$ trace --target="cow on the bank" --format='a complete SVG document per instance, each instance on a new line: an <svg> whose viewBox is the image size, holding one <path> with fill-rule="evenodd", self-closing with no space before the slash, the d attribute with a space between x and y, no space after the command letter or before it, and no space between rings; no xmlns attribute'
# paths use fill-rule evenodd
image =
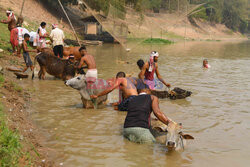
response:
<svg viewBox="0 0 250 167"><path fill-rule="evenodd" d="M90 97L91 94L97 94L103 91L107 85L107 83L106 81L102 79L98 79L94 84L88 86L87 84L85 75L81 75L66 81L65 82L66 85L71 87L79 91L83 105L83 108L89 109L90 108L94 108L94 102ZM107 100L107 95L99 97L98 96L96 103L98 106L105 105Z"/></svg>
<svg viewBox="0 0 250 167"><path fill-rule="evenodd" d="M40 70L38 74L39 79L45 79L45 76L46 72L51 75L61 79L64 80L66 80L74 77L76 72L76 69L72 63L68 60L63 60L52 55L48 52L42 52L36 56L34 62L34 67L37 61L38 62L40 66ZM34 78L34 72L33 70L32 79Z"/></svg>

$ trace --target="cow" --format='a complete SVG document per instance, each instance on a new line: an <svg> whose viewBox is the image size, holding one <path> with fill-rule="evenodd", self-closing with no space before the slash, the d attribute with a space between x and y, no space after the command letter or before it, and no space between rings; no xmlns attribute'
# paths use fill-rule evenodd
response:
<svg viewBox="0 0 250 167"><path fill-rule="evenodd" d="M153 119L152 117L151 122L151 126L150 130L153 135L158 143L165 144L169 152L174 150L177 151L184 150L184 149L186 146L186 140L190 140L194 139L194 137L188 134L184 134L182 131L182 126L181 122L180 124L174 122L169 124L168 126L164 124L157 119Z"/></svg>
<svg viewBox="0 0 250 167"><path fill-rule="evenodd" d="M173 89L174 90L167 91L151 90L151 94L157 96L157 97L162 99L166 98L170 98L171 100L182 99L186 98L187 97L191 96L192 92L191 91L187 91L177 87Z"/></svg>
<svg viewBox="0 0 250 167"><path fill-rule="evenodd" d="M64 57L67 57L72 54L73 55L74 55L76 61L80 61L81 57L81 55L79 51L80 47L75 47L69 46L71 47L64 47L63 52Z"/></svg>
<svg viewBox="0 0 250 167"><path fill-rule="evenodd" d="M40 52L35 58L34 63L34 67L36 64L36 62L38 62L40 66L40 70L38 74L39 79L45 79L45 74L46 72L51 75L61 79L65 81L66 80L74 77L76 72L76 69L72 63L68 60L63 60L55 56L48 52ZM34 71L36 70L33 70L32 77L33 80L34 78Z"/></svg>
<svg viewBox="0 0 250 167"><path fill-rule="evenodd" d="M91 94L97 94L103 91L107 85L107 83L106 81L102 79L98 79L93 85L89 86L87 84L85 75L80 75L76 77L65 81L65 85L68 86L72 87L74 89L78 90L81 96L82 104L83 104L83 108L88 109L94 108L94 104L95 102L91 100L90 95ZM97 107L100 108L104 105L106 104L108 95L103 95L105 96L98 97L96 100Z"/></svg>

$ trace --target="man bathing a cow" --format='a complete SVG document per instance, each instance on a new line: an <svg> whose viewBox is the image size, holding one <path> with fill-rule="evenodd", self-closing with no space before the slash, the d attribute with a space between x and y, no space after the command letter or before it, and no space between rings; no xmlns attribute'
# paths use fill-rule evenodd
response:
<svg viewBox="0 0 250 167"><path fill-rule="evenodd" d="M94 57L92 55L88 54L85 46L82 46L79 50L79 51L81 55L81 57L79 65L76 67L79 69L81 69L85 67L86 64L88 70L86 74L87 82L88 83L90 84L95 82L97 80L98 76L96 67L96 63Z"/></svg>
<svg viewBox="0 0 250 167"><path fill-rule="evenodd" d="M137 63L138 66L141 71L139 74L139 78L145 81L145 82L150 88L150 89L154 90L155 88L154 74L156 73L157 78L166 86L168 87L168 88L172 86L170 84L165 82L163 78L161 76L158 69L158 61L159 53L155 51L153 51L150 56L150 60L147 62L145 64L143 60L139 60Z"/></svg>
<svg viewBox="0 0 250 167"><path fill-rule="evenodd" d="M96 95L92 95L91 98L95 99L99 97L107 94L111 92L117 88L119 88L119 95L122 96L122 101L120 97L120 103L119 101L118 108L116 108L120 111L127 111L128 109L128 104L134 97L138 95L137 89L133 83L127 77L126 79L126 75L124 72L121 72L117 73L115 82L107 89L100 93Z"/></svg>

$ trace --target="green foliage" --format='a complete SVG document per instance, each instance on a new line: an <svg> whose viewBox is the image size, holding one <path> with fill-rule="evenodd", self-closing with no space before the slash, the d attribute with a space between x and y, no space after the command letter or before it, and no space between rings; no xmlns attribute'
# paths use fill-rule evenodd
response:
<svg viewBox="0 0 250 167"><path fill-rule="evenodd" d="M146 40L142 42L145 44L173 44L174 42L164 39L156 38L148 38L150 39L146 39Z"/></svg>
<svg viewBox="0 0 250 167"><path fill-rule="evenodd" d="M239 31L243 33L247 32L248 23L247 22L247 18L249 14L249 10L247 4L247 0L192 0L191 3L197 4L202 3L206 3L203 8L205 8L205 13L204 10L203 10L191 16L193 17L200 18L214 22L221 23L225 24L226 26L234 31Z"/></svg>
<svg viewBox="0 0 250 167"><path fill-rule="evenodd" d="M10 131L5 122L6 119L3 113L3 107L1 103L0 105L0 166L4 166L2 167L9 166L18 166L19 160L19 159L22 155L21 150L21 146L19 136L16 132Z"/></svg>
<svg viewBox="0 0 250 167"><path fill-rule="evenodd" d="M0 87L2 87L2 86L5 81L5 79L3 75L1 73L0 75Z"/></svg>

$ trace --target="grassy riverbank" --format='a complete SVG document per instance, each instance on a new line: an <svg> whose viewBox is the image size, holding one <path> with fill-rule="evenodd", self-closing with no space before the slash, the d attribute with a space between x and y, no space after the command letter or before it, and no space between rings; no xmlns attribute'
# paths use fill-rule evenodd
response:
<svg viewBox="0 0 250 167"><path fill-rule="evenodd" d="M39 129L37 128L29 118L28 107L31 99L31 95L32 91L24 89L23 87L19 85L13 73L6 70L6 66L15 66L21 68L25 66L23 58L19 58L11 55L10 51L8 50L12 49L9 41L9 32L6 24L0 24L0 49L4 50L0 54L0 66L2 70L0 72L0 166L6 167L11 166L54 166L54 162L49 159L51 155L49 149L45 147L41 144L42 142L43 136ZM25 27L29 29L27 30L32 30L33 25L37 25L33 22L27 21L28 25ZM6 19L5 10L0 9L0 19Z"/></svg>

